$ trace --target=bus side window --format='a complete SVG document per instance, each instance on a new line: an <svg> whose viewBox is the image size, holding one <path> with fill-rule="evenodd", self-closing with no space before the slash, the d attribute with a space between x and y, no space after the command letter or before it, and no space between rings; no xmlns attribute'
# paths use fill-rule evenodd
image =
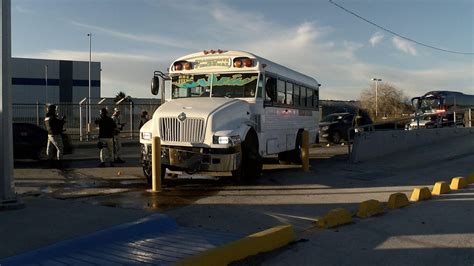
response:
<svg viewBox="0 0 474 266"><path fill-rule="evenodd" d="M265 86L266 96L265 100L268 102L276 102L276 78L272 77L267 77L266 79Z"/></svg>
<svg viewBox="0 0 474 266"><path fill-rule="evenodd" d="M293 83L290 82L286 82L286 104L291 105L293 104Z"/></svg>
<svg viewBox="0 0 474 266"><path fill-rule="evenodd" d="M293 98L293 102L295 106L300 106L300 86L296 85L294 87Z"/></svg>
<svg viewBox="0 0 474 266"><path fill-rule="evenodd" d="M285 104L285 95L286 97L285 88L285 81L278 79L277 82L277 103L280 104Z"/></svg>
<svg viewBox="0 0 474 266"><path fill-rule="evenodd" d="M259 77L257 89L257 98L262 98L263 92L263 74L260 74Z"/></svg>
<svg viewBox="0 0 474 266"><path fill-rule="evenodd" d="M301 101L301 105L302 107L306 107L307 105L306 99L307 95L306 96L307 90L307 88L303 87L301 87L301 96L300 94Z"/></svg>
<svg viewBox="0 0 474 266"><path fill-rule="evenodd" d="M319 108L319 91L317 90L313 90L313 107L317 108L315 109Z"/></svg>
<svg viewBox="0 0 474 266"><path fill-rule="evenodd" d="M312 99L313 97L312 89L310 88L306 88L306 106L308 107L312 107L313 105Z"/></svg>

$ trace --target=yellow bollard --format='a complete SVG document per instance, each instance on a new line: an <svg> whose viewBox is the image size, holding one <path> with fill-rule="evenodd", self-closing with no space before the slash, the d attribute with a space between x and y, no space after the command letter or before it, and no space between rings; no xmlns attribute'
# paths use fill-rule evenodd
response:
<svg viewBox="0 0 474 266"><path fill-rule="evenodd" d="M161 141L159 137L155 136L152 141L152 192L157 192L161 190Z"/></svg>
<svg viewBox="0 0 474 266"><path fill-rule="evenodd" d="M302 146L301 151L302 163L302 167L303 171L308 172L309 172L309 132L306 130L305 129L302 133Z"/></svg>

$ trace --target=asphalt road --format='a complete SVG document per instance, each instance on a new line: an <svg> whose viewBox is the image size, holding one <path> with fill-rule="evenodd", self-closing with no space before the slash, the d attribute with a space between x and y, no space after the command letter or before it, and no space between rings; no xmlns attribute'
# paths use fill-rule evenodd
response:
<svg viewBox="0 0 474 266"><path fill-rule="evenodd" d="M262 177L247 183L238 183L227 175L208 176L168 175L162 193L151 194L138 166L138 146L124 147L125 164L110 168L98 168L98 150L92 147L76 150L76 154L66 156L68 168L63 171L47 169L42 163L20 162L15 163L15 180L17 192L33 195L39 193L61 199L128 210L132 209L166 213L176 219L179 224L185 226L248 234L284 223L293 224L299 240L291 246L240 262L244 264L315 265L376 264L403 265L419 264L452 265L474 265L473 205L474 195L472 189L447 195L435 200L415 204L403 209L390 212L380 217L363 220L356 220L354 224L334 230L319 230L314 227L315 219L334 207L345 207L355 212L359 202L370 199L386 201L390 193L401 192L409 195L414 186L431 186L438 180L449 181L451 177L474 173L474 140L456 139L433 147L429 146L364 163L354 164L347 162L347 146L316 147L311 149L311 171L305 174L295 165L280 165L274 160L267 160Z"/></svg>

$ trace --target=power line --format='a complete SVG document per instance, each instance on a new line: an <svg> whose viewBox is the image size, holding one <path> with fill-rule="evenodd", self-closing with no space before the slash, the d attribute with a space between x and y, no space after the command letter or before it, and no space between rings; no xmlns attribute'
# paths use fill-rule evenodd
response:
<svg viewBox="0 0 474 266"><path fill-rule="evenodd" d="M342 6L336 3L332 0L329 0L330 3L343 10L348 13L349 13L362 20L374 26L383 30L384 31L391 33L391 34L413 43L436 50L449 53L467 55L474 55L474 53L472 52L465 52L450 50L445 49L433 46L433 45L426 44L415 40L397 33L391 30L379 25L378 24L363 17L354 12L349 10Z"/></svg>

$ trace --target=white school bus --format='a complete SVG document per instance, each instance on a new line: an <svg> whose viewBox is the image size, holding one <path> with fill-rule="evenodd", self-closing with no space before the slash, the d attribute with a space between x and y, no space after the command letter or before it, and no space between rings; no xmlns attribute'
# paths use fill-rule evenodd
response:
<svg viewBox="0 0 474 266"><path fill-rule="evenodd" d="M262 158L277 155L281 163L299 163L301 159L302 133L304 129L309 131L310 143L316 142L319 119L319 83L313 78L248 52L234 51L211 50L187 55L177 59L170 66L167 74L156 71L152 81L152 93L156 95L160 88L164 90L163 78L171 81L171 99L162 104L154 113L152 119L141 128L140 137L144 175L151 181L151 140L153 136L160 136L161 142L162 179L166 168L191 173L199 171L232 172L233 177L248 178L260 176L262 168Z"/></svg>

